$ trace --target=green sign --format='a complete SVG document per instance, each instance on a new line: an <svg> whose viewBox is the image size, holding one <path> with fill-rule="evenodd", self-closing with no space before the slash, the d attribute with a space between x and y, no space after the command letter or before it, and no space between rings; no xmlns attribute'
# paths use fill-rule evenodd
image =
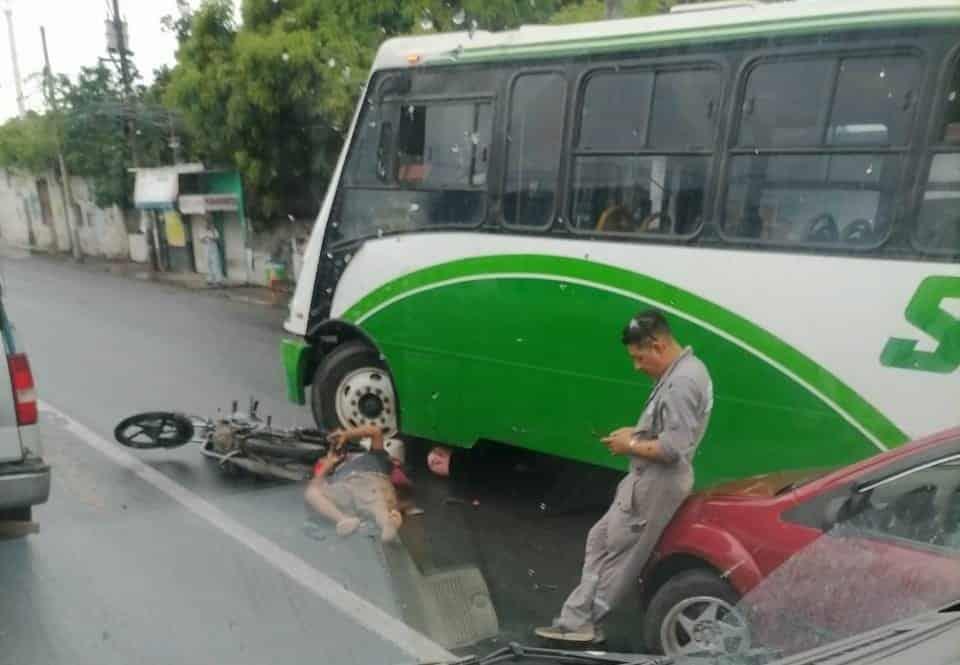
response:
<svg viewBox="0 0 960 665"><path fill-rule="evenodd" d="M941 308L941 303L947 298L960 298L960 277L932 276L923 280L906 308L905 315L907 321L933 338L939 344L933 351L920 351L916 349L919 340L896 338L889 338L879 358L884 366L939 373L950 373L960 368L960 320Z"/></svg>

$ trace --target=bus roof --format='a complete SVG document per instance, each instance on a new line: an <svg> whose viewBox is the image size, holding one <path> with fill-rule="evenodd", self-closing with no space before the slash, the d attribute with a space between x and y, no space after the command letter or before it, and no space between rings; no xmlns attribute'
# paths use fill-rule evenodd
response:
<svg viewBox="0 0 960 665"><path fill-rule="evenodd" d="M636 18L552 26L530 25L503 32L476 31L472 37L466 32L392 38L381 45L374 63L374 70L415 65L452 64L554 57L610 52L687 43L701 43L752 37L826 32L871 27L888 27L960 24L960 2L956 0L796 0L772 3L745 0L677 6L669 13Z"/></svg>

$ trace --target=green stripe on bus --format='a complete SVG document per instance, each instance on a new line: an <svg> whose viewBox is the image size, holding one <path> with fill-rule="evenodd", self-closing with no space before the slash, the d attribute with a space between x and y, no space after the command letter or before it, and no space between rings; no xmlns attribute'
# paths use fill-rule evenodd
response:
<svg viewBox="0 0 960 665"><path fill-rule="evenodd" d="M586 260L544 255L499 255L465 259L438 265L414 272L389 282L364 297L342 315L343 319L358 323L395 301L400 301L419 291L442 286L443 282L495 275L547 275L561 282L565 279L573 279L633 294L634 299L661 305L718 330L779 365L835 404L862 428L885 446L895 446L907 440L906 434L866 400L826 369L776 336L744 318L718 305L673 285L645 275Z"/></svg>
<svg viewBox="0 0 960 665"><path fill-rule="evenodd" d="M875 29L902 27L942 26L952 23L960 23L960 7L940 9L910 9L879 13L860 12L805 19L787 19L746 22L731 26L720 26L708 28L661 30L651 33L585 38L515 46L465 48L456 59L456 63L467 63L530 58L546 58L667 46L681 44L727 41L755 37L768 37L809 34L864 28ZM436 62L440 65L453 63Z"/></svg>

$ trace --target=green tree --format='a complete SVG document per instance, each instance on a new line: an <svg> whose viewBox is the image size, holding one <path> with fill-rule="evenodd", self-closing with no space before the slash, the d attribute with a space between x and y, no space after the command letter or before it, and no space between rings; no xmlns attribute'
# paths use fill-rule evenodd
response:
<svg viewBox="0 0 960 665"><path fill-rule="evenodd" d="M181 114L192 138L196 157L206 163L236 167L243 175L249 207L255 219L282 219L291 214L302 218L315 215L341 146L344 134L379 43L390 36L435 30L506 29L525 23L545 21L562 2L558 0L467 0L457 7L444 0L407 1L381 0L347 3L337 0L242 0L240 26L235 24L230 0L205 0L191 16L169 17L165 24L179 37L177 60L164 99Z"/></svg>
<svg viewBox="0 0 960 665"><path fill-rule="evenodd" d="M140 165L147 166L170 162L164 111L149 103L150 88L138 83L129 99L125 96L122 84L116 71L101 61L97 66L82 68L75 82L63 80L57 90L62 116L64 156L71 173L88 177L93 181L95 201L100 207L116 204L124 208L132 208L133 178L128 169L134 166L129 131L134 131ZM134 80L139 81L139 74L134 70Z"/></svg>
<svg viewBox="0 0 960 665"><path fill-rule="evenodd" d="M24 117L11 119L0 126L0 167L9 169L33 172L37 173L55 168L57 159L56 128L52 117L29 111Z"/></svg>
<svg viewBox="0 0 960 665"><path fill-rule="evenodd" d="M550 17L550 23L557 24L563 24L604 20L606 8L604 0L581 0L581 1L569 3ZM624 17L629 18L659 13L665 5L665 0L623 0ZM667 0L666 5L676 4L675 0Z"/></svg>

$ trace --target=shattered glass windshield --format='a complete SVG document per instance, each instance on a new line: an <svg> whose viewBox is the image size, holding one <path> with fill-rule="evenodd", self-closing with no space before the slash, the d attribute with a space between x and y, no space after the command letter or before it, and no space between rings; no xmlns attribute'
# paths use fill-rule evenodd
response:
<svg viewBox="0 0 960 665"><path fill-rule="evenodd" d="M763 582L745 596L735 608L736 617L716 624L740 626L738 622L744 618L749 635L737 648L763 648L784 656L826 645L956 603L960 598L960 464L956 458L858 491L826 508L837 516L833 527L766 577Z"/></svg>

